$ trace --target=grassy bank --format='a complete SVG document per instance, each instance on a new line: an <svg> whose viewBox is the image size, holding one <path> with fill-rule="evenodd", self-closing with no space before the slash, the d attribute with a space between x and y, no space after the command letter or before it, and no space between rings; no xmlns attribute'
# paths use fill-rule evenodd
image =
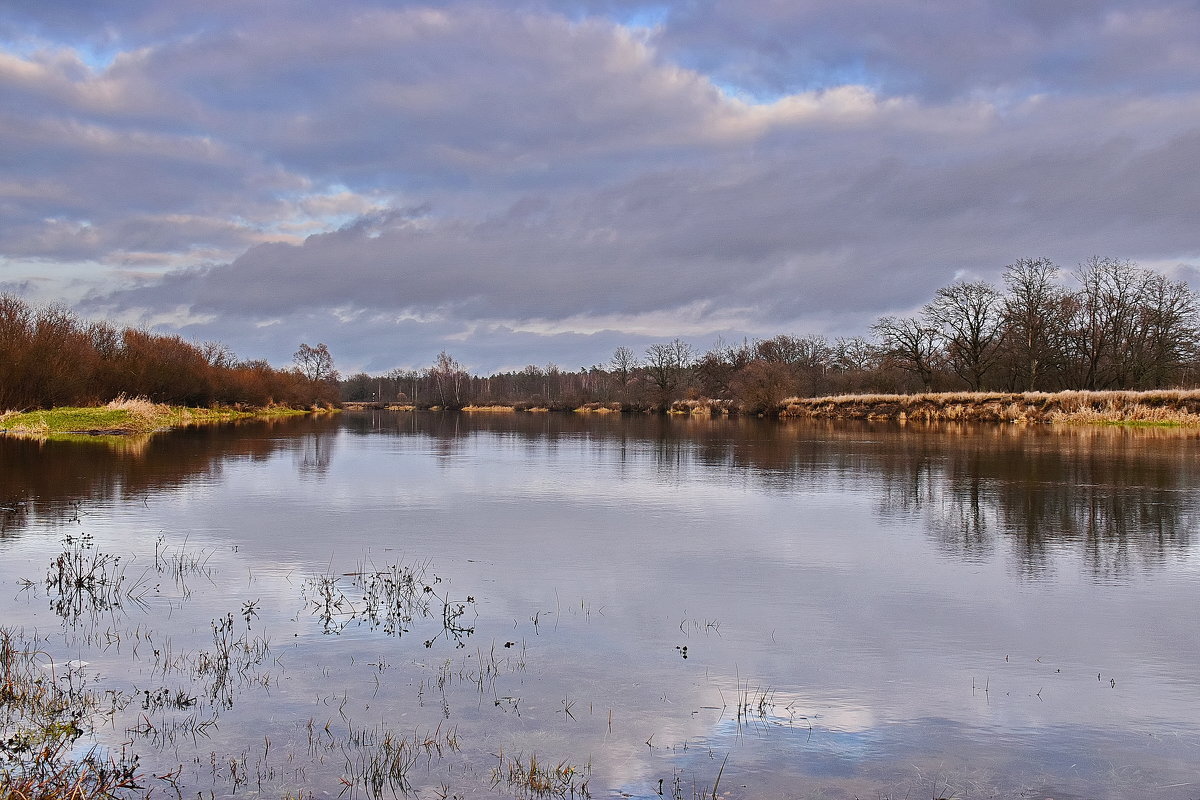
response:
<svg viewBox="0 0 1200 800"><path fill-rule="evenodd" d="M309 413L305 411L280 407L249 410L226 408L192 408L155 403L141 398L130 399L120 398L103 406L95 407L66 407L24 412L0 412L0 432L11 435L38 437L79 434L90 435L118 435L148 433L182 426L232 421L242 419L296 415Z"/></svg>
<svg viewBox="0 0 1200 800"><path fill-rule="evenodd" d="M1015 422L1024 423L1156 425L1173 426L1200 426L1200 390L1161 390L1157 391L1082 391L1013 393L959 392L900 395L848 395L813 398L792 398L784 401L779 412L782 417L935 421Z"/></svg>

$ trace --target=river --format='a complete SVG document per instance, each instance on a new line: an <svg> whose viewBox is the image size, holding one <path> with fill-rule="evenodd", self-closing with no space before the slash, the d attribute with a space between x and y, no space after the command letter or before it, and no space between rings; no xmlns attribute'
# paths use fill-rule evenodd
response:
<svg viewBox="0 0 1200 800"><path fill-rule="evenodd" d="M363 413L197 428L114 442L0 441L0 592L4 626L36 645L52 679L84 685L108 704L85 720L74 752L136 753L141 783L157 796L667 797L1186 798L1200 797L1200 559L1197 552L1200 432L1117 428L882 424L571 414ZM83 565L105 583L62 582L63 563Z"/></svg>

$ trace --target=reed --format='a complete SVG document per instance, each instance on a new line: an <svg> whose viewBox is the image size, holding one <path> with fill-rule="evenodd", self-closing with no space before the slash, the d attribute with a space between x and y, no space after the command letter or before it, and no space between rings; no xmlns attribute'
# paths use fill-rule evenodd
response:
<svg viewBox="0 0 1200 800"><path fill-rule="evenodd" d="M732 401L706 398L692 399L673 401L667 413L679 415L715 416L730 415L736 409Z"/></svg>
<svg viewBox="0 0 1200 800"><path fill-rule="evenodd" d="M0 800L97 800L112 797L124 789L138 788L137 758L124 751L106 752L95 746L79 756L76 743L113 712L105 710L104 698L79 675L85 664L54 664L46 653L27 640L21 630L0 627L0 728L6 737L0 744ZM47 680L46 667L52 674Z"/></svg>
<svg viewBox="0 0 1200 800"><path fill-rule="evenodd" d="M526 762L522 756L509 757L502 752L498 754L498 765L492 769L492 778L494 788L505 782L519 797L534 798L552 797L567 798L590 798L589 782L590 764L582 768L577 767L564 760L555 765L547 764L539 760L536 754L531 754Z"/></svg>
<svg viewBox="0 0 1200 800"><path fill-rule="evenodd" d="M621 412L622 408L620 403L615 403L589 402L575 408L575 413L596 413L600 414L617 413Z"/></svg>
<svg viewBox="0 0 1200 800"><path fill-rule="evenodd" d="M1145 424L1179 426L1200 426L1200 390L1180 390L1144 391L1081 391L1008 393L1000 392L951 392L902 395L886 394L842 395L812 398L789 398L780 405L779 414L784 417L887 420L1093 424Z"/></svg>

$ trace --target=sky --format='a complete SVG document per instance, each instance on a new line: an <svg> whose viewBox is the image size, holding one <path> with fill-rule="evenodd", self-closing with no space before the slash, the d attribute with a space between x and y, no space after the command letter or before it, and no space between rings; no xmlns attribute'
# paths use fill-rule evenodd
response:
<svg viewBox="0 0 1200 800"><path fill-rule="evenodd" d="M863 336L880 316L919 309L939 287L961 279L999 281L1004 266L1024 257L1049 257L1069 270L1093 254L1129 259L1200 287L1200 3L1192 0L698 0L669 3L610 0L410 3L295 0L7 0L0 4L0 289L37 303L62 302L86 316L229 345L240 357L286 365L300 343L326 342L343 374L429 366L443 349L477 374L554 363L566 370L605 363L618 345L636 350L680 336L698 349L773 334Z"/></svg>

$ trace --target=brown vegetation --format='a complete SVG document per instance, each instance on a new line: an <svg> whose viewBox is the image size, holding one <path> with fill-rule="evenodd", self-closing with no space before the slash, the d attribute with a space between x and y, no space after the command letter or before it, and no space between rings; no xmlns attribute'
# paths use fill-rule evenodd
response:
<svg viewBox="0 0 1200 800"><path fill-rule="evenodd" d="M927 393L903 395L849 395L815 398L790 398L780 408L780 416L848 419L942 421L1089 423L1099 422L1200 425L1200 390L1160 390L1156 391L1084 391L1005 393L971 392Z"/></svg>
<svg viewBox="0 0 1200 800"><path fill-rule="evenodd" d="M277 405L308 407L337 402L337 386L329 374L314 379L298 370L279 370L262 361L239 361L224 346L212 343L197 345L173 336L82 320L63 306L34 307L14 295L0 294L0 410L102 405L119 397L140 397L151 403L196 406L224 405L250 407Z"/></svg>

